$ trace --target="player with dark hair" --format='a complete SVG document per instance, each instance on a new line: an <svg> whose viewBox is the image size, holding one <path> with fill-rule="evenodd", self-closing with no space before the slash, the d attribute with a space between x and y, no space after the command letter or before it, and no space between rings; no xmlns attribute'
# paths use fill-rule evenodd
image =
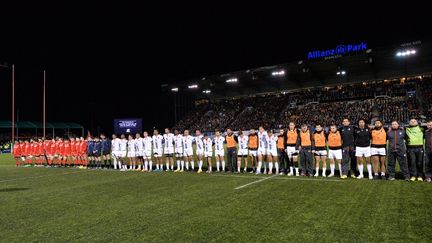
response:
<svg viewBox="0 0 432 243"><path fill-rule="evenodd" d="M354 127L350 125L350 121L347 117L342 119L342 127L338 128L342 138L342 167L343 175L347 175L348 177L348 172L352 178L356 178L355 172L356 172L357 165L355 153L354 132Z"/></svg>
<svg viewBox="0 0 432 243"><path fill-rule="evenodd" d="M381 179L386 179L385 173L386 171L386 158L387 152L386 154L387 138L387 130L384 128L381 120L375 120L375 126L371 132L371 158L373 166L374 175L373 179L379 179L378 172L381 166Z"/></svg>
<svg viewBox="0 0 432 243"><path fill-rule="evenodd" d="M314 133L313 134L313 143L314 145L312 149L312 153L314 154L315 160L315 172L314 176L318 178L319 174L320 162L322 162L322 176L326 178L326 169L327 163L326 165L327 156L326 135L321 124L316 124Z"/></svg>
<svg viewBox="0 0 432 243"><path fill-rule="evenodd" d="M371 137L371 132L370 128L366 126L366 123L364 119L360 119L358 123L358 127L355 128L355 146L356 150L355 154L357 158L358 169L359 171L359 175L356 179L360 179L364 178L364 163L367 167L368 175L369 179L373 179L372 167L370 159L371 153L370 154L371 147L370 149Z"/></svg>
<svg viewBox="0 0 432 243"><path fill-rule="evenodd" d="M301 131L299 133L299 139L296 145L296 150L300 150L300 160L301 172L301 176L312 176L312 149L314 145L313 144L312 134L309 129L309 127L305 124L304 123L301 127Z"/></svg>

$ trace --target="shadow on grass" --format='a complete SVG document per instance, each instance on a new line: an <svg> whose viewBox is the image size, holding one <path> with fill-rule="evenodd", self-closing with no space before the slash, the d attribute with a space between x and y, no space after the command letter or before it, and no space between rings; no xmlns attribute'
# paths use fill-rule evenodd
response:
<svg viewBox="0 0 432 243"><path fill-rule="evenodd" d="M8 192L21 191L28 190L31 188L0 188L0 193L3 192Z"/></svg>

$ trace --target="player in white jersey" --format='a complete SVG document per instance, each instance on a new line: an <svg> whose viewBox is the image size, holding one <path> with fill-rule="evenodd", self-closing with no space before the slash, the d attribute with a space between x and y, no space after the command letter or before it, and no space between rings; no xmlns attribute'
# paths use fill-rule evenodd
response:
<svg viewBox="0 0 432 243"><path fill-rule="evenodd" d="M152 170L152 164L153 164L151 156L152 154L152 138L149 136L147 131L144 131L143 136L143 151L144 167L143 172L147 172L145 171L151 172Z"/></svg>
<svg viewBox="0 0 432 243"><path fill-rule="evenodd" d="M189 136L189 130L185 130L184 132L183 141L183 152L184 160L186 164L186 170L190 171L189 170L189 162L191 166L191 170L194 171L193 151L193 147L192 146L194 139L190 134Z"/></svg>
<svg viewBox="0 0 432 243"><path fill-rule="evenodd" d="M177 166L177 169L173 172L179 172L184 170L183 150L183 136L184 135L180 134L179 130L176 129L174 132L175 133L174 140L174 147Z"/></svg>
<svg viewBox="0 0 432 243"><path fill-rule="evenodd" d="M204 148L203 137L201 134L200 130L196 130L194 140L195 145L196 143L196 154L198 161L198 169L197 173L201 173L202 172L202 168L204 152Z"/></svg>
<svg viewBox="0 0 432 243"><path fill-rule="evenodd" d="M144 149L143 139L140 134L141 133L136 133L135 137L136 149L136 161L138 168L135 170L140 171L141 171L144 163L143 159Z"/></svg>
<svg viewBox="0 0 432 243"><path fill-rule="evenodd" d="M166 162L166 171L169 171L171 166L171 170L174 170L174 157L173 159L174 153L174 134L172 133L171 132L169 128L165 128L165 134L163 135L164 139L164 151Z"/></svg>
<svg viewBox="0 0 432 243"><path fill-rule="evenodd" d="M208 166L207 174L212 172L212 166L213 148L213 140L212 142L211 137L210 139L206 133L204 136L203 142L204 150L204 156L206 159Z"/></svg>
<svg viewBox="0 0 432 243"><path fill-rule="evenodd" d="M154 129L153 134L152 140L153 142L153 154L155 158L156 162L156 168L155 170L156 172L163 171L163 164L162 160L163 150L163 136L158 133L160 132L156 129Z"/></svg>
<svg viewBox="0 0 432 243"><path fill-rule="evenodd" d="M241 165L243 158L244 160L244 170L242 171L246 172L247 170L247 163L248 157L247 159L248 153L248 143L249 137L244 135L244 132L240 131L239 130L238 143L237 170L239 173L241 170Z"/></svg>
<svg viewBox="0 0 432 243"><path fill-rule="evenodd" d="M225 156L224 146L225 138L221 136L220 132L216 130L215 133L214 141L215 145L216 166L217 172L221 171L220 170L220 164L222 164L222 172L225 172L225 165L224 154Z"/></svg>
<svg viewBox="0 0 432 243"><path fill-rule="evenodd" d="M128 142L127 146L128 150L127 151L127 156L129 160L129 170L133 170L135 169L136 161L136 145L135 140L134 140L132 135L128 135Z"/></svg>
<svg viewBox="0 0 432 243"><path fill-rule="evenodd" d="M120 163L118 160L119 153L120 149L120 139L114 134L112 135L111 146L111 156L113 160L114 168L116 171L119 166L120 169Z"/></svg>
<svg viewBox="0 0 432 243"><path fill-rule="evenodd" d="M126 139L124 134L121 134L120 144L119 147L119 151L118 153L121 167L118 167L123 171L127 170L126 169L126 165L127 163L126 159L127 149L127 145L128 141Z"/></svg>
<svg viewBox="0 0 432 243"><path fill-rule="evenodd" d="M258 162L256 174L260 174L261 172L261 167L263 163L263 159L264 159L267 153L267 149L269 140L267 132L266 132L262 126L259 127L258 138L259 145L258 148ZM267 172L267 166L265 162L264 164L264 174L268 173Z"/></svg>
<svg viewBox="0 0 432 243"><path fill-rule="evenodd" d="M269 170L268 174L272 174L273 166L274 163L276 171L275 173L278 174L279 172L278 154L277 149L278 136L276 135L270 130L268 134L269 138L268 140L267 153L267 160L269 164Z"/></svg>

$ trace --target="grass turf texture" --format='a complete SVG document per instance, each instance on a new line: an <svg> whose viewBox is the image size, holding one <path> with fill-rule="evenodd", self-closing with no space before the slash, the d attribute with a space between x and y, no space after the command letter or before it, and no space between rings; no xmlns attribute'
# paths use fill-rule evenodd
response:
<svg viewBox="0 0 432 243"><path fill-rule="evenodd" d="M244 242L249 241L312 241L327 242L342 241L346 242L361 241L416 241L423 242L430 241L432 235L431 206L432 185L428 183L397 181L342 180L337 179L289 178L285 176L276 176L236 190L234 189L269 176L218 174L213 175L190 173L150 173L82 170L70 168L16 168L11 155L0 155L0 242L54 241L187 241L191 242L216 241Z"/></svg>

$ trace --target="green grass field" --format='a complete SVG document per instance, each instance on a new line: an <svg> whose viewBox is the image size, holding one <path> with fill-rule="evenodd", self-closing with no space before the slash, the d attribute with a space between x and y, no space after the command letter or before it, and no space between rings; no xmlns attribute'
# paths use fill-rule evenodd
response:
<svg viewBox="0 0 432 243"><path fill-rule="evenodd" d="M428 183L397 181L375 181L350 179L343 181L336 178L323 179L242 174L155 173L83 170L68 168L16 168L11 155L0 155L0 242L8 242L117 241L196 242L254 242L258 241L277 242L285 241L348 242L376 242L380 241L395 242L430 242L432 237L432 184Z"/></svg>

